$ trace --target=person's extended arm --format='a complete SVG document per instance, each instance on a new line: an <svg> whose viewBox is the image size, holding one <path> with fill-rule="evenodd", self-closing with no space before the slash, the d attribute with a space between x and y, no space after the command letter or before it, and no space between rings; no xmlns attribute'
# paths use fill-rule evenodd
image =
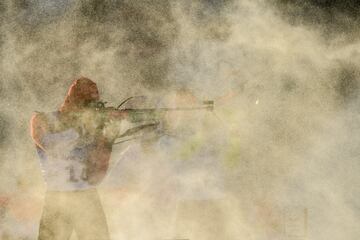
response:
<svg viewBox="0 0 360 240"><path fill-rule="evenodd" d="M43 144L43 139L45 135L49 130L49 126L48 126L46 118L44 114L42 113L34 113L31 119L30 124L30 133L32 138L36 145L45 151L46 151L45 147Z"/></svg>
<svg viewBox="0 0 360 240"><path fill-rule="evenodd" d="M36 113L32 116L30 126L31 124L31 136L34 141L36 145L45 151L54 148L60 144L66 142L70 142L78 138L78 133L72 128L64 131L58 132L52 132L45 115L42 113Z"/></svg>

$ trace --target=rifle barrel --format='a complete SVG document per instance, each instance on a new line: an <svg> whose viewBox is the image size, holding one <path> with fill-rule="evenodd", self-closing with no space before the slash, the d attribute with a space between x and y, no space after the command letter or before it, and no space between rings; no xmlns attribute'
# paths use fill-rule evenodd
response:
<svg viewBox="0 0 360 240"><path fill-rule="evenodd" d="M134 109L130 108L126 109L122 109L122 111L126 111L143 112L149 112L164 111L162 112L171 111L184 111L201 110L212 109L212 106L206 106L204 107L194 107L188 108L190 107L171 108L150 108Z"/></svg>

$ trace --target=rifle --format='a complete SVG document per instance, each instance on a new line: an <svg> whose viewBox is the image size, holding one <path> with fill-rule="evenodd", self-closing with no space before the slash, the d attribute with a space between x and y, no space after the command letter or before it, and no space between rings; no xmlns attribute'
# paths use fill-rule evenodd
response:
<svg viewBox="0 0 360 240"><path fill-rule="evenodd" d="M204 110L209 111L214 111L214 101L211 100L203 101L200 106L192 107L178 107L170 108L172 107L149 108L122 108L123 105L131 99L136 97L130 97L121 102L117 107L111 107L106 106L107 102L99 101L94 101L87 104L87 107L91 108L100 113L114 113L120 115L125 114L130 123L137 124L137 126L129 129L124 133L117 138L121 138L133 135L138 132L144 130L158 130L158 126L160 125L160 119L162 118L163 114L167 112L196 111ZM135 137L124 141L139 138ZM105 116L108 114L100 114Z"/></svg>
<svg viewBox="0 0 360 240"><path fill-rule="evenodd" d="M204 101L203 100L202 105L195 107L177 107L173 108L169 107L153 108L121 108L125 103L135 97L131 97L126 99L120 104L116 107L111 107L113 106L108 107L106 106L107 102L99 101L91 102L86 106L94 109L99 112L113 112L121 114L122 113L127 113L129 116L131 122L139 122L155 118L160 114L167 112L186 111L192 111L201 110L214 111L214 101L210 100Z"/></svg>

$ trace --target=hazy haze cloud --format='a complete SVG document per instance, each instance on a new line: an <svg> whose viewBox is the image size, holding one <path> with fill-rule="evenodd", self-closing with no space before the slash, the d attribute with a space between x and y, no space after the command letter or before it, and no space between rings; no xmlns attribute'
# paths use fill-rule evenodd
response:
<svg viewBox="0 0 360 240"><path fill-rule="evenodd" d="M100 1L94 0L72 1L34 1L18 0L0 2L1 83L0 146L1 156L0 193L11 198L12 204L6 205L7 213L0 221L10 238L22 237L35 238L44 190L44 185L34 148L29 135L29 119L33 111L52 111L60 105L72 80L82 75L95 80L104 99L115 104L125 97L136 95L149 95L164 99L171 92L186 90L202 100L215 99L215 117L210 113L198 113L183 120L187 130L180 130L179 139L165 138L156 144L153 151L141 153L141 147L135 144L122 155L128 145L116 146L112 160L116 163L101 189L110 228L114 239L172 238L176 235L187 238L210 239L209 233L218 239L290 239L290 228L297 234L307 234L308 239L355 239L359 237L359 152L359 86L360 68L358 14L360 8L355 1L252 1L248 0L218 1ZM307 225L294 230L284 219L297 211L300 218L305 217L303 209L307 209ZM192 219L203 226L203 230L195 224L191 230L187 229ZM14 204L28 214L21 215L13 209ZM27 195L35 204L25 205ZM210 214L202 218L204 211Z"/></svg>

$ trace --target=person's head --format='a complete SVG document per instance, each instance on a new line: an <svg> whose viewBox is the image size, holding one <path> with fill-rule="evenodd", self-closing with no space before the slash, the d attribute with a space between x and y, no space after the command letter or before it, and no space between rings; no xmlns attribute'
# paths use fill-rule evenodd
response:
<svg viewBox="0 0 360 240"><path fill-rule="evenodd" d="M84 77L81 77L73 82L69 89L66 97L65 100L60 108L61 113L62 112L71 111L75 111L83 108L90 102L99 100L99 94L98 89L96 83L89 79Z"/></svg>

